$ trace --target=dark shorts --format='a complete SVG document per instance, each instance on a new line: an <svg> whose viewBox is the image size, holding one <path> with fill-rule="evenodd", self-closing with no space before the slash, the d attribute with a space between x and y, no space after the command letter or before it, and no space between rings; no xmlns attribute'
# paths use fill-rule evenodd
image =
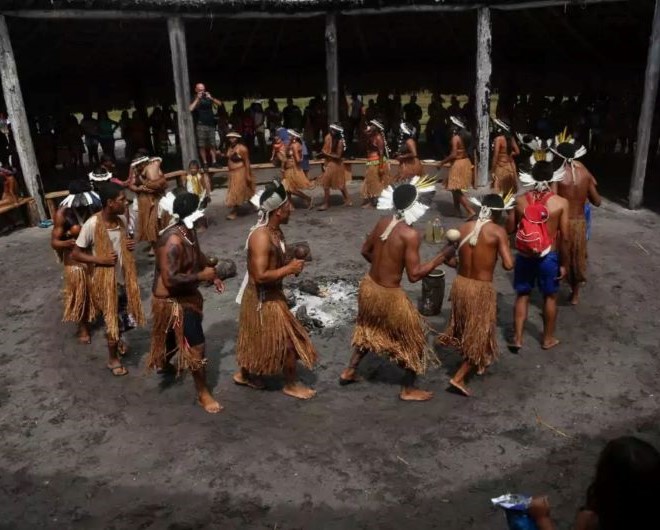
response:
<svg viewBox="0 0 660 530"><path fill-rule="evenodd" d="M516 257L514 273L514 288L519 295L525 295L530 293L537 284L542 294L547 296L558 293L560 283L558 277L560 272L559 261L559 257L557 252L551 252L541 258L537 258L529 257L518 254Z"/></svg>
<svg viewBox="0 0 660 530"><path fill-rule="evenodd" d="M189 346L192 347L198 346L205 343L205 338L202 326L202 314L196 311L189 309L183 309L183 322L184 336ZM173 351L176 347L176 342L173 330L169 330L167 338L167 351Z"/></svg>
<svg viewBox="0 0 660 530"><path fill-rule="evenodd" d="M206 148L215 147L215 126L205 125L201 124L197 124L196 128L197 148Z"/></svg>

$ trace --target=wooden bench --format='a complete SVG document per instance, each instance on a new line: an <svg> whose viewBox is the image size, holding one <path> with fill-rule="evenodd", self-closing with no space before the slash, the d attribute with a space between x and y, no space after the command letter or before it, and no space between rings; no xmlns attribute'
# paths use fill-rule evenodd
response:
<svg viewBox="0 0 660 530"><path fill-rule="evenodd" d="M50 218L54 220L57 210L59 206L59 202L70 193L66 190L62 191L58 191L46 193L44 197L46 202Z"/></svg>
<svg viewBox="0 0 660 530"><path fill-rule="evenodd" d="M24 197L26 198L21 198L15 203L7 204L3 206L0 206L0 215L6 214L15 210L24 211L24 219L27 226L34 226L38 224L39 216L36 207L36 202L34 198L30 197Z"/></svg>

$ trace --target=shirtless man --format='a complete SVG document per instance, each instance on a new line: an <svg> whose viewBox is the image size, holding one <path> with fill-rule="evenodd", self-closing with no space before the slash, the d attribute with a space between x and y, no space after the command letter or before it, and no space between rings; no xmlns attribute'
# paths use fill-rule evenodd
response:
<svg viewBox="0 0 660 530"><path fill-rule="evenodd" d="M500 195L492 194L484 197L482 202L472 199L481 208L478 219L468 221L459 228L461 235L458 251L458 259L452 259L448 265L458 266L458 274L452 285L450 299L452 303L452 313L446 331L438 337L438 343L445 345L458 345L463 358L462 364L450 382L452 386L466 396L472 395L463 381L474 367L480 375L497 358L498 352L496 336L497 294L493 286L493 273L499 256L502 261L502 267L507 271L512 269L514 264L506 230L498 224L503 210L512 207L512 202L506 205Z"/></svg>
<svg viewBox="0 0 660 530"><path fill-rule="evenodd" d="M404 181L409 180L415 176L421 176L424 170L418 156L417 149L417 143L414 137L412 129L404 123L400 123L400 142L396 159L400 162L397 181Z"/></svg>
<svg viewBox="0 0 660 530"><path fill-rule="evenodd" d="M324 166L324 171L320 179L324 189L324 201L322 206L317 209L320 211L326 211L330 206L330 189L338 189L341 193L346 207L352 204L346 188L347 183L351 178L351 173L346 170L343 161L343 156L345 147L344 130L339 124L330 124L328 133L325 136L321 155L326 159Z"/></svg>
<svg viewBox="0 0 660 530"><path fill-rule="evenodd" d="M128 187L137 194L138 212L137 226L138 230L138 241L145 241L149 243L149 256L154 256L155 244L158 238L159 225L158 218L158 203L167 188L167 182L160 167L162 159L158 157L152 157L143 166L141 171L135 170L135 180Z"/></svg>
<svg viewBox="0 0 660 530"><path fill-rule="evenodd" d="M205 336L202 328L203 308L203 298L198 288L200 282L213 282L218 293L224 292L223 282L217 277L216 270L201 251L194 224L204 215L199 208L199 198L195 193L183 192L174 199L173 212L180 220L160 235L156 247L157 256L152 294L152 311L153 321L151 349L148 366L163 374L180 372L187 369L191 371L196 389L198 402L207 413L219 413L223 408L212 396L206 384ZM171 365L170 360L177 352L177 368Z"/></svg>
<svg viewBox="0 0 660 530"><path fill-rule="evenodd" d="M583 164L575 160L586 153L586 149L570 141L558 142L553 151L564 160L565 178L557 184L557 194L568 201L569 213L569 229L567 233L568 261L568 281L572 290L570 301L571 305L577 305L579 301L579 292L582 283L586 282L587 254L587 223L585 217L585 204L589 201L592 205L599 207L601 203L601 198L597 190L597 181Z"/></svg>
<svg viewBox="0 0 660 530"><path fill-rule="evenodd" d="M265 190L254 196L253 203L259 207L259 221L251 230L246 243L247 253L247 273L236 301L240 303L239 328L236 351L239 370L233 377L235 383L257 389L265 388L260 376L270 376L284 374L283 392L287 395L304 400L312 398L317 392L297 381L296 364L298 359L310 370L317 360L317 353L305 329L289 310L282 288L282 282L285 277L299 274L303 271L304 259L293 259L287 263L285 257L285 242L281 227L289 222L291 207L287 192L282 184L276 180L266 186Z"/></svg>
<svg viewBox="0 0 660 530"><path fill-rule="evenodd" d="M369 123L366 129L367 141L367 159L364 179L361 190L361 194L363 199L362 208L374 208L379 197L382 192L389 184L389 168L388 157L389 155L384 135L385 127L377 120L373 119Z"/></svg>
<svg viewBox="0 0 660 530"><path fill-rule="evenodd" d="M495 124L495 138L493 144L493 148L491 174L493 180L492 185L493 189L504 197L506 197L511 193L515 195L518 189L517 176L517 172L514 157L520 155L520 150L516 142L511 133L511 129L509 125L503 121L496 118L493 120Z"/></svg>
<svg viewBox="0 0 660 530"><path fill-rule="evenodd" d="M429 365L438 362L426 339L427 325L400 285L404 269L410 282L418 282L454 254L454 246L449 246L431 260L422 264L419 255L421 236L412 225L429 207L418 202L419 194L434 191L435 180L414 179L409 183L399 184L393 191L389 186L379 200L378 209L391 209L394 214L382 218L368 236L362 248L362 255L371 265L369 272L360 283L358 299L358 315L352 343L354 349L348 366L340 375L340 385L346 385L360 380L356 373L359 363L369 351L388 358L405 370L399 398L406 401L426 401L432 398L432 392L420 390L414 386L417 375L424 373Z"/></svg>
<svg viewBox="0 0 660 530"><path fill-rule="evenodd" d="M476 214L471 206L464 193L469 188L473 186L474 180L473 164L468 153L470 146L472 137L463 122L454 116L449 117L453 125L451 143L451 151L449 155L441 161L437 163L438 168L450 164L449 173L445 186L452 194L454 206L458 215L461 216L460 206L463 206L467 212L469 218Z"/></svg>
<svg viewBox="0 0 660 530"><path fill-rule="evenodd" d="M544 306L543 313L544 327L542 349L549 349L560 343L554 336L557 313L557 297L560 281L565 277L568 266L568 239L564 236L569 233L569 206L567 200L554 194L551 190L552 183L562 179L563 169L554 174L552 164L546 161L539 161L532 167L531 175L520 174L521 183L532 190L517 198L515 213L515 221L520 222L528 205L539 203L544 204L549 215L546 223L548 235L552 242L549 248L544 250L541 256L529 255L520 252L516 255L514 274L514 285L517 295L514 311L514 337L508 348L516 353L522 347L524 325L528 315L529 299L530 292L537 284L544 297ZM508 229L510 233L515 232L515 222L509 222Z"/></svg>
<svg viewBox="0 0 660 530"><path fill-rule="evenodd" d="M76 261L71 254L76 245L76 239L80 232L83 224L95 213L101 209L100 197L92 189L89 181L72 181L69 186L69 194L62 202L55 215L51 239L51 246L64 266L64 307L63 322L76 322L78 326L77 337L81 344L91 344L89 323L93 315L93 309L89 266Z"/></svg>

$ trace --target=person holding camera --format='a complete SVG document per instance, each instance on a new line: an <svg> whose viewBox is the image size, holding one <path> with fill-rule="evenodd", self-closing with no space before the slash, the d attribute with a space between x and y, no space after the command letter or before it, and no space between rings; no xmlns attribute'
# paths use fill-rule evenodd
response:
<svg viewBox="0 0 660 530"><path fill-rule="evenodd" d="M195 98L190 105L189 109L193 114L196 126L196 133L197 145L200 157L204 170L208 169L209 155L211 164L215 166L216 160L216 150L215 139L216 121L213 106L221 106L222 102L214 97L207 91L204 83L199 83L195 85Z"/></svg>

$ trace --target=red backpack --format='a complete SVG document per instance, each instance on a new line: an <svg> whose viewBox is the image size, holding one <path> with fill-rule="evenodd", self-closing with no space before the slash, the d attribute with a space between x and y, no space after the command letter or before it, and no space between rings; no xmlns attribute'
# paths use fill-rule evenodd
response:
<svg viewBox="0 0 660 530"><path fill-rule="evenodd" d="M550 192L545 193L538 201L534 193L528 192L525 196L527 201L527 205L524 210L522 218L519 223L515 243L516 249L522 253L534 256L544 256L553 244L553 240L548 233L547 222L550 216L549 212L546 206L547 202L554 194Z"/></svg>

